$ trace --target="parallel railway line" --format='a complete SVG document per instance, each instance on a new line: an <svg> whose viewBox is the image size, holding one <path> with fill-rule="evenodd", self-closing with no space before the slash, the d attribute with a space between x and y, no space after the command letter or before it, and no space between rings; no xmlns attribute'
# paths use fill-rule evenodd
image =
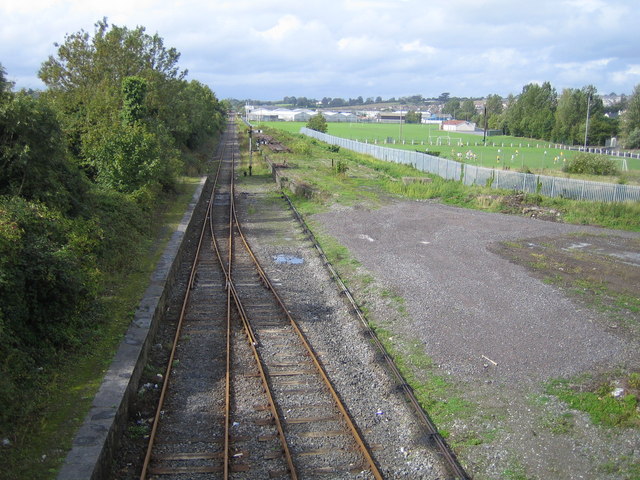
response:
<svg viewBox="0 0 640 480"><path fill-rule="evenodd" d="M330 382L314 352L252 253L235 214L233 181L234 160L238 155L234 124L230 124L224 138L218 171L179 320L140 478L197 478L197 474L217 478L311 478L318 476L333 478L383 478L370 450Z"/></svg>

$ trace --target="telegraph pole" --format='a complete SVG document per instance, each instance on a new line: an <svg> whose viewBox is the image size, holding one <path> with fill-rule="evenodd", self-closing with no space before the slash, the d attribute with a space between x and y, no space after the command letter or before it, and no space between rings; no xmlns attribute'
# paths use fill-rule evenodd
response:
<svg viewBox="0 0 640 480"><path fill-rule="evenodd" d="M591 93L590 94L589 92L588 97L587 113L586 120L585 132L584 147L586 153L587 146L588 132L589 124L590 104Z"/></svg>

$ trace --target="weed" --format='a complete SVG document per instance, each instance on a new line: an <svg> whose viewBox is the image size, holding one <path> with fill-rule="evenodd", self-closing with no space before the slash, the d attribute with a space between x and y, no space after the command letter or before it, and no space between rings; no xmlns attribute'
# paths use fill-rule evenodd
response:
<svg viewBox="0 0 640 480"><path fill-rule="evenodd" d="M601 383L589 390L585 384L585 379L577 379L579 388L574 387L566 380L552 380L547 386L546 390L548 394L554 395L566 403L571 408L588 413L594 423L612 427L640 427L640 413L637 409L638 401L636 395L628 394L619 399L611 396L612 386L607 383Z"/></svg>
<svg viewBox="0 0 640 480"><path fill-rule="evenodd" d="M127 429L128 433L131 438L144 438L149 432L149 426L145 424L130 424Z"/></svg>
<svg viewBox="0 0 640 480"><path fill-rule="evenodd" d="M525 467L518 461L512 460L510 465L503 473L503 478L510 480L527 480L531 478L526 475Z"/></svg>

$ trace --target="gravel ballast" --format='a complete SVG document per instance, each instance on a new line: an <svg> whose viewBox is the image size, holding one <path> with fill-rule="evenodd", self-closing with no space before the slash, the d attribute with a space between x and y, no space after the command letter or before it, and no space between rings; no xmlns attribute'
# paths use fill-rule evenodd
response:
<svg viewBox="0 0 640 480"><path fill-rule="evenodd" d="M386 478L447 479L441 460L429 445L411 410L382 365L379 356L366 338L361 325L351 312L312 245L308 240L283 199L276 196L273 184L267 178L243 180L237 187L239 210L242 214L243 229L269 277L287 305L292 305L291 314L298 322L321 359L331 379L369 445L374 447L373 455Z"/></svg>

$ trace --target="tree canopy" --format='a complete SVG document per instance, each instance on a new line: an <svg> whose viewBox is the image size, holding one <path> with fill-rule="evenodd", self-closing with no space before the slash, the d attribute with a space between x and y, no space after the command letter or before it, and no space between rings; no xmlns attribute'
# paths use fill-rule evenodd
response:
<svg viewBox="0 0 640 480"><path fill-rule="evenodd" d="M223 122L223 108L208 87L196 82L187 82L184 78L187 72L178 67L179 53L173 48L166 48L159 34L148 35L143 26L132 29L109 24L104 19L96 23L93 35L83 31L66 35L64 43L58 45L57 52L44 62L38 74L48 88L46 95L61 113L62 125L72 153L92 180L123 192L132 192L147 185L159 184L165 187L171 186L179 169L179 148L196 148L203 139L221 129Z"/></svg>
<svg viewBox="0 0 640 480"><path fill-rule="evenodd" d="M160 35L146 35L144 27L130 28L109 25L105 19L96 23L93 35L83 31L68 35L42 66L38 74L48 88L43 92L14 92L0 64L0 297L0 357L7 360L0 365L0 437L10 437L17 418L31 416L37 409L35 396L47 389L37 388L43 381L38 369L67 351L79 348L96 333L96 321L102 321L99 293L104 279L114 274L125 275L136 267L137 254L154 216L150 214L163 192L171 189L187 164L204 169L205 148L224 127L225 109L208 87L196 81L188 82L178 64L180 55L174 48L166 48ZM201 167L194 159L203 158Z"/></svg>
<svg viewBox="0 0 640 480"><path fill-rule="evenodd" d="M326 133L328 129L327 121L321 113L318 113L310 118L307 123L307 128L321 132Z"/></svg>

